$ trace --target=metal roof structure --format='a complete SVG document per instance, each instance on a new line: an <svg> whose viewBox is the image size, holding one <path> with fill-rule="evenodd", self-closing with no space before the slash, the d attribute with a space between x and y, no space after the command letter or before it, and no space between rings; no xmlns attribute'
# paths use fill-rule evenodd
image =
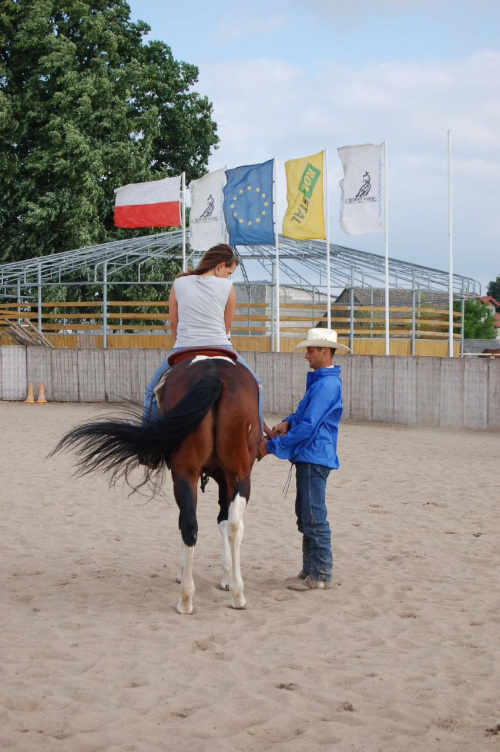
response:
<svg viewBox="0 0 500 752"><path fill-rule="evenodd" d="M114 241L108 243L0 265L0 298L31 297L45 285L57 284L62 285L108 283L130 285L132 281L116 282L112 278L124 269L132 268L135 284L154 284L140 279L145 264L159 259L169 262L182 260L182 230L171 232ZM326 241L296 241L279 235L280 286L295 287L324 293L326 289ZM342 246L330 244L330 274L332 297L346 287L367 288L382 288L385 283L385 261L383 256ZM449 278L448 272L392 258L389 261L389 288L442 292L448 290ZM275 246L236 246L241 263L233 278L235 283L270 285L274 283L275 259ZM453 278L454 291L457 296L480 295L480 283L474 279L455 274ZM186 255L188 263L195 263L202 253L191 251L187 243Z"/></svg>

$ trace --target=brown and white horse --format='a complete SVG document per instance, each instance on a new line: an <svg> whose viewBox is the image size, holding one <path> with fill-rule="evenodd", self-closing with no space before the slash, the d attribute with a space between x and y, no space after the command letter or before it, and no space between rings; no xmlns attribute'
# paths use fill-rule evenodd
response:
<svg viewBox="0 0 500 752"><path fill-rule="evenodd" d="M135 490L144 484L157 479L160 470L167 468L171 471L175 498L179 509L179 522L183 552L181 570L177 578L182 587L177 609L180 614L192 613L195 588L193 578L193 557L198 531L197 516L197 487L202 474L212 477L219 486L219 508L218 522L223 544L221 588L231 591L231 605L239 610L245 606L244 587L240 567L240 550L243 533L243 515L250 496L250 474L258 452L261 431L258 409L258 385L249 370L232 359L232 353L219 353L214 356L190 354L171 368L162 387L160 417L145 425L125 420L104 420L78 426L63 437L54 451L67 448L77 448L79 475L94 471L105 471L111 474L111 484L123 477ZM140 464L144 468L141 483L133 483L129 476Z"/></svg>

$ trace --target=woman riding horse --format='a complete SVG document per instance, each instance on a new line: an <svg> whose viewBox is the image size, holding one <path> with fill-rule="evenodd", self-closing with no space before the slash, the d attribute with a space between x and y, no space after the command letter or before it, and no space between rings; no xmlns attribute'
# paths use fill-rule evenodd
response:
<svg viewBox="0 0 500 752"><path fill-rule="evenodd" d="M183 543L183 563L178 580L181 584L181 596L177 605L178 613L191 613L193 608L193 557L198 528L196 515L198 482L202 476L214 478L219 487L219 512L218 519L223 545L221 588L230 590L233 608L243 608L245 604L240 567L240 549L243 532L243 513L250 496L250 474L257 455L262 429L262 404L260 382L242 358L233 351L228 335L235 309L235 296L230 277L238 262L230 246L220 245L208 250L197 269L177 277L170 294L170 319L172 332L176 338L173 354L178 361L171 367L166 361L157 369L147 388L142 424L130 420L100 421L76 427L62 438L55 450L75 447L79 455L79 472L103 471L110 472L112 484L123 477L127 482L139 464L143 466L142 480L130 483L135 490L153 478L153 470L171 469L175 497L179 508L179 526ZM167 371L168 375L160 391L160 409L154 396L154 387Z"/></svg>
<svg viewBox="0 0 500 752"><path fill-rule="evenodd" d="M229 335L236 308L235 290L230 278L238 266L238 259L229 245L220 244L211 248L205 253L197 267L179 275L175 280L172 286L169 299L169 317L171 331L175 341L172 353L192 347L221 347L233 351ZM143 421L147 421L158 416L158 408L154 393L155 388L170 367L165 359L155 371L146 388L145 393ZM261 427L263 424L262 389L260 380L241 356L237 353L237 360L251 372L259 385L259 411Z"/></svg>

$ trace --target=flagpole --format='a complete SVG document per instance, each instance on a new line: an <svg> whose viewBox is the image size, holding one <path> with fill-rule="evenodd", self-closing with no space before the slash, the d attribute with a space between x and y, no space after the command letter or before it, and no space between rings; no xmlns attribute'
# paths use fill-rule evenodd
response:
<svg viewBox="0 0 500 752"><path fill-rule="evenodd" d="M447 131L448 172L448 225L449 247L449 357L454 358L453 345L453 248L452 225L452 184L451 161L451 129Z"/></svg>
<svg viewBox="0 0 500 752"><path fill-rule="evenodd" d="M278 227L276 219L277 215L276 207L277 197L277 182L276 178L277 174L277 168L276 158L274 158L273 163L273 217L275 232L275 262L276 266L275 281L275 299L276 321L276 352L280 352L280 291L279 287L280 283L279 252Z"/></svg>
<svg viewBox="0 0 500 752"><path fill-rule="evenodd" d="M186 270L186 191L185 176L185 172L182 172L181 180L182 196L182 269L184 273Z"/></svg>
<svg viewBox="0 0 500 752"><path fill-rule="evenodd" d="M385 239L385 356L390 355L389 321L389 254L388 231L388 196L387 173L387 141L384 141L384 217Z"/></svg>
<svg viewBox="0 0 500 752"><path fill-rule="evenodd" d="M328 154L327 149L323 149L324 159L324 211L326 243L326 265L327 287L327 325L328 329L331 329L331 290L330 267L330 244L329 221L328 181Z"/></svg>

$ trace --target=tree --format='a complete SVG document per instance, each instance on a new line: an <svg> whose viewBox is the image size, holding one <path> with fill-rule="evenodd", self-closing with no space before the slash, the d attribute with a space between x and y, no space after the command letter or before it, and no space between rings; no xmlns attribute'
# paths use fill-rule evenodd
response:
<svg viewBox="0 0 500 752"><path fill-rule="evenodd" d="M497 335L497 330L495 326L495 318L490 309L478 299L467 299L465 303L464 330L464 337L467 339L495 339ZM453 308L457 311L461 311L461 302L456 302Z"/></svg>
<svg viewBox="0 0 500 752"><path fill-rule="evenodd" d="M500 276L497 276L496 280L489 282L487 289L487 295L491 296L496 300L500 302Z"/></svg>
<svg viewBox="0 0 500 752"><path fill-rule="evenodd" d="M16 260L68 250L135 234L115 229L113 223L114 188L125 184L185 173L188 181L205 173L209 154L218 141L210 102L191 89L198 79L198 68L174 59L168 46L160 41L142 42L150 28L143 22L132 23L126 0L2 0L0 15L0 261Z"/></svg>

